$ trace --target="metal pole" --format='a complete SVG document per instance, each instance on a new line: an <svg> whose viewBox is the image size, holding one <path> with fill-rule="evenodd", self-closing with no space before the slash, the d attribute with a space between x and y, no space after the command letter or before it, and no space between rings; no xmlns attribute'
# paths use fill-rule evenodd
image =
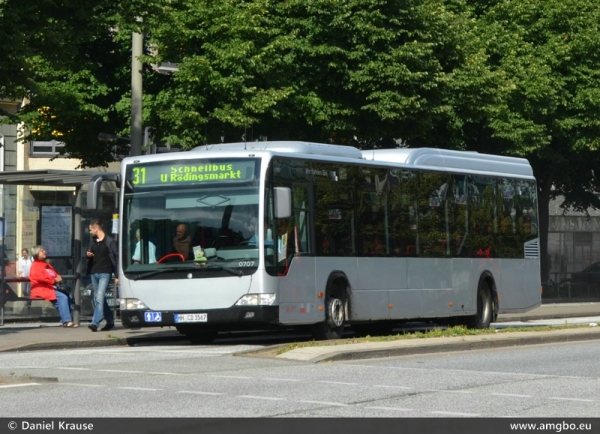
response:
<svg viewBox="0 0 600 434"><path fill-rule="evenodd" d="M6 283L5 269L5 265L4 257L6 253L6 247L4 241L4 237L6 220L3 215L0 219L0 227L2 239L1 243L2 251L0 254L0 272L1 276L0 283L1 290L0 297L0 325L4 326L4 297L6 296L7 292L8 285Z"/></svg>
<svg viewBox="0 0 600 434"><path fill-rule="evenodd" d="M4 302L5 286L4 265L3 254L0 254L0 264L1 262L0 269L1 276L0 285L1 285L0 290L0 326L4 326ZM2 222L1 229L4 230L4 218L0 217ZM4 241L2 238L2 248L4 252Z"/></svg>
<svg viewBox="0 0 600 434"><path fill-rule="evenodd" d="M3 256L5 256L2 253L2 261L1 270L2 276L0 292L0 326L4 326L4 305L5 283ZM3 183L0 187L0 213L1 227L2 233L0 234L2 237L2 246L3 252L5 252L4 239L5 228L4 201L4 187ZM0 133L0 171L4 173L4 162L5 144L4 135Z"/></svg>
<svg viewBox="0 0 600 434"><path fill-rule="evenodd" d="M132 33L132 55L131 78L131 143L130 156L141 156L143 135L142 114L142 65L139 58L143 53L143 35L139 33Z"/></svg>
<svg viewBox="0 0 600 434"><path fill-rule="evenodd" d="M74 263L74 269L76 278L74 292L74 302L75 306L73 312L73 322L78 325L80 324L81 300L81 286L82 264L81 248L82 240L82 230L81 226L82 220L82 186L76 186L74 222L74 249L73 253Z"/></svg>

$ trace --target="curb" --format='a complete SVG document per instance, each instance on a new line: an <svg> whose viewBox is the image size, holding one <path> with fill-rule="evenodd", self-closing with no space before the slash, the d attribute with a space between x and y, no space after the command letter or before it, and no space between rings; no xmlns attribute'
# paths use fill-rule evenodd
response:
<svg viewBox="0 0 600 434"><path fill-rule="evenodd" d="M597 328L583 332L572 332L559 334L555 332L538 332L539 336L532 335L526 336L510 336L485 340L467 341L458 341L412 346L406 346L391 348L342 350L319 355L306 361L310 363L315 363L357 360L375 358L382 358L444 352L466 351L530 345L536 345L553 343L582 341L600 339L600 329ZM295 360L288 355L287 360Z"/></svg>
<svg viewBox="0 0 600 434"><path fill-rule="evenodd" d="M598 316L600 312L597 313L585 312L583 313L562 313L559 315L551 315L545 314L526 316L510 316L510 314L502 314L500 318L494 324L500 324L506 322L524 322L540 320L571 318L576 318Z"/></svg>
<svg viewBox="0 0 600 434"><path fill-rule="evenodd" d="M103 339L91 340L70 341L56 342L45 342L26 344L0 349L0 353L5 352L34 351L42 350L65 349L75 349L101 347L128 346L133 346L137 344L149 342L172 342L176 340L186 340L186 336L169 336L147 337L133 337L125 338L115 337Z"/></svg>

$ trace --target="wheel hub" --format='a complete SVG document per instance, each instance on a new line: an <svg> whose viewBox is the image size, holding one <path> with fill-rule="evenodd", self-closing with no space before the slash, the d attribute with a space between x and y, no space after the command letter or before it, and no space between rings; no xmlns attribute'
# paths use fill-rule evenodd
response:
<svg viewBox="0 0 600 434"><path fill-rule="evenodd" d="M328 321L331 327L342 327L344 320L344 311L343 304L341 300L337 298L331 298L328 304Z"/></svg>

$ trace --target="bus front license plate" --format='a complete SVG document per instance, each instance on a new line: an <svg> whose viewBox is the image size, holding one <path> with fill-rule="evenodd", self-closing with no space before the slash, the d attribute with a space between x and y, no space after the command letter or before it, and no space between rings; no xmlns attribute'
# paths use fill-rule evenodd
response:
<svg viewBox="0 0 600 434"><path fill-rule="evenodd" d="M203 322L207 322L207 316L206 312L201 314L175 314L175 323L188 323Z"/></svg>

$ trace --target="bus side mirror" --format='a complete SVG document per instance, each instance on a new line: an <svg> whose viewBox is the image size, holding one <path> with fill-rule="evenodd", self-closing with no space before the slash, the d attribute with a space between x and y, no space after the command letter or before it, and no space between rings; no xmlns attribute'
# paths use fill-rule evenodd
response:
<svg viewBox="0 0 600 434"><path fill-rule="evenodd" d="M292 213L292 200L291 189L287 187L274 187L274 192L275 218L279 219L291 217Z"/></svg>
<svg viewBox="0 0 600 434"><path fill-rule="evenodd" d="M103 181L108 180L113 181L119 186L120 175L116 173L102 173L97 175L96 175L89 181L87 193L87 209L98 209L100 205L100 197L101 189Z"/></svg>

